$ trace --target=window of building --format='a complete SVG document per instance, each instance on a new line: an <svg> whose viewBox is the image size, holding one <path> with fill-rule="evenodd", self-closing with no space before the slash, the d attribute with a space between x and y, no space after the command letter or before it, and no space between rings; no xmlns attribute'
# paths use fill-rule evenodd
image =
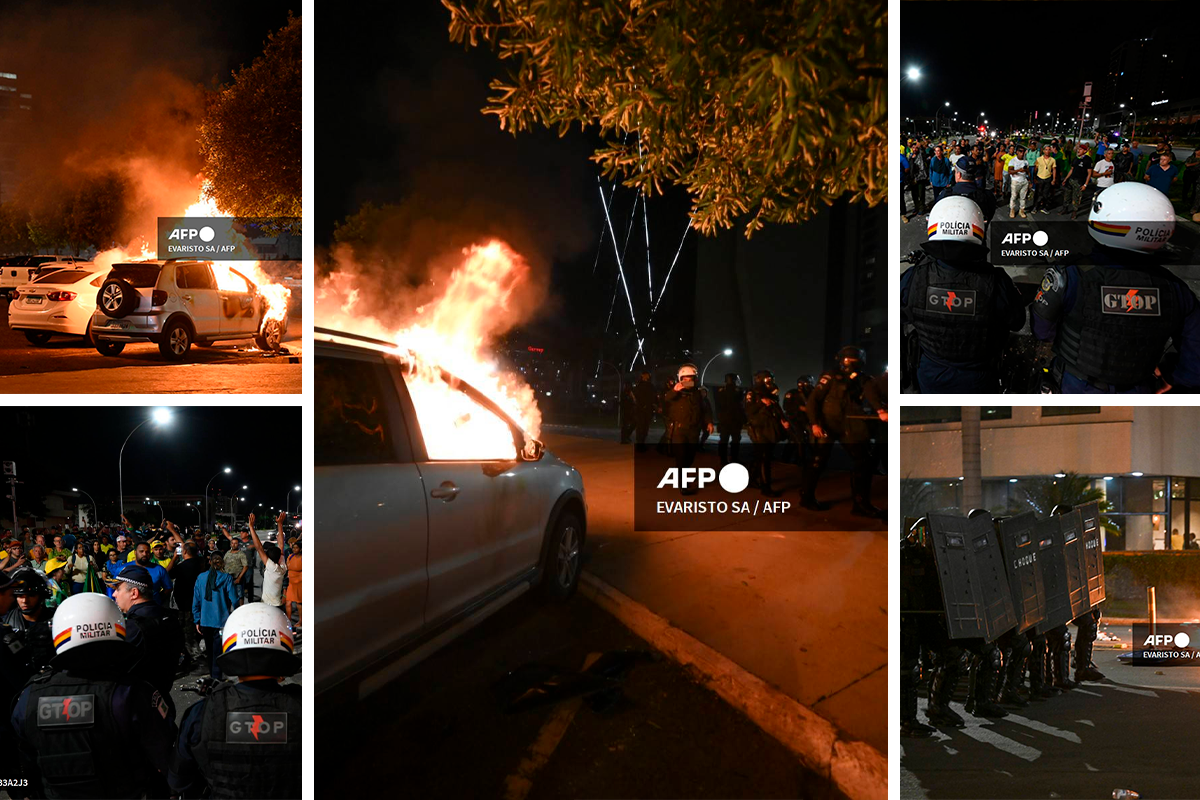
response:
<svg viewBox="0 0 1200 800"><path fill-rule="evenodd" d="M1102 407L1084 407L1062 406L1042 406L1042 417L1094 414L1100 413Z"/></svg>
<svg viewBox="0 0 1200 800"><path fill-rule="evenodd" d="M901 425L931 424L961 422L961 407L940 407L902 406L901 411ZM1005 419L1012 419L1012 407L980 407L980 421L987 421Z"/></svg>

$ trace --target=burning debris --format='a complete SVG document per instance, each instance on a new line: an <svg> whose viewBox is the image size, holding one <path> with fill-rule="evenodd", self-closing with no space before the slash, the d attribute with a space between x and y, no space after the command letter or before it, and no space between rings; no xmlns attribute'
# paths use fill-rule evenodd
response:
<svg viewBox="0 0 1200 800"><path fill-rule="evenodd" d="M430 457L436 460L476 459L515 459L517 445L507 424L443 377L445 371L471 386L494 403L532 438L539 436L541 417L532 389L517 375L503 371L488 350L497 337L521 321L521 296L530 290L531 269L525 260L503 241L495 239L463 249L461 261L451 270L442 290L434 279L422 288L440 292L395 324L361 311L364 292L370 292L353 264L339 262L339 268L319 282L316 302L319 325L394 342L398 353L410 368L405 380L421 424ZM396 306L402 306L404 298L398 298Z"/></svg>

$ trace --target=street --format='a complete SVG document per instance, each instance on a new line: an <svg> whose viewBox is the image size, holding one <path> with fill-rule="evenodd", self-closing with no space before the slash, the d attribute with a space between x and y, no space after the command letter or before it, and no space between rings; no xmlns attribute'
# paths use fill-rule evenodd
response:
<svg viewBox="0 0 1200 800"><path fill-rule="evenodd" d="M375 787L400 787L403 796L434 798L503 797L509 800L576 797L786 797L833 798L838 796L822 779L801 769L794 755L711 692L697 685L684 669L665 657L636 658L614 692L602 697L568 699L508 713L504 709L505 688L497 682L514 670L536 664L572 671L581 670L589 656L628 649L650 653L648 646L581 593L564 605L546 605L527 594L381 690L335 725L318 719L318 747L324 756L316 773L319 796L345 790L355 796Z"/></svg>
<svg viewBox="0 0 1200 800"><path fill-rule="evenodd" d="M103 356L83 338L55 337L45 346L32 346L21 332L11 330L7 324L7 300L0 304L0 362L0 392L9 394L40 393L182 393L205 392L271 394L299 393L301 389L301 341L303 322L299 317L292 317L279 354L268 354L242 343L222 344L212 347L193 346L184 362L178 365L167 362L154 343L130 343L118 357Z"/></svg>
<svg viewBox="0 0 1200 800"><path fill-rule="evenodd" d="M1034 703L999 720L980 719L965 712L960 701L950 704L968 724L964 729L942 728L929 739L902 739L901 796L907 800L919 798L1110 798L1114 789L1133 789L1146 798L1195 798L1198 786L1194 730L1200 710L1200 673L1189 667L1170 668L1132 667L1117 662L1118 655L1129 650L1104 641L1104 631L1129 644L1130 627L1104 627L1093 656L1106 681L1085 684L1058 697ZM926 698L919 700L919 718L925 722ZM964 697L965 678L957 697Z"/></svg>

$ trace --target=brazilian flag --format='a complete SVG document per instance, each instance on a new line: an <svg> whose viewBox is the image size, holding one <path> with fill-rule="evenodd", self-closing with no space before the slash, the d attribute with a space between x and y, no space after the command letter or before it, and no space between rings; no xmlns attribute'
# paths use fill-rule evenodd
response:
<svg viewBox="0 0 1200 800"><path fill-rule="evenodd" d="M89 563L84 584L84 592L90 592L105 593L105 585L89 560Z"/></svg>

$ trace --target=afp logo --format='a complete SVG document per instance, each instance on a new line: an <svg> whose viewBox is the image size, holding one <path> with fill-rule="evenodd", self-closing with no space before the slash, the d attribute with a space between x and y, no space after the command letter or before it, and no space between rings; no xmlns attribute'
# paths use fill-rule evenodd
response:
<svg viewBox="0 0 1200 800"><path fill-rule="evenodd" d="M1118 287L1102 286L1101 291L1102 313L1114 315L1149 316L1161 316L1161 300L1158 288Z"/></svg>
<svg viewBox="0 0 1200 800"><path fill-rule="evenodd" d="M1182 631L1176 634L1152 634L1146 637L1142 647L1161 647L1174 646L1180 648L1185 648L1189 646L1190 642L1190 637L1188 633Z"/></svg>
<svg viewBox="0 0 1200 800"><path fill-rule="evenodd" d="M657 485L657 489L670 488L682 490L691 489L701 490L715 481L726 491L737 495L749 485L749 472L743 464L731 462L721 468L720 472L712 468L704 467L671 467L666 470Z"/></svg>
<svg viewBox="0 0 1200 800"><path fill-rule="evenodd" d="M1048 236L1046 232L1038 230L1032 233L1026 232L1012 232L1006 233L1002 239L1002 244L1009 244L1018 245L1031 243L1036 246L1041 247L1046 245L1048 241Z"/></svg>
<svg viewBox="0 0 1200 800"><path fill-rule="evenodd" d="M215 237L215 232L213 228L209 226L205 226L199 229L189 228L176 228L172 230L168 236L168 239L180 241L187 241L197 239L197 238L204 242L211 242Z"/></svg>

